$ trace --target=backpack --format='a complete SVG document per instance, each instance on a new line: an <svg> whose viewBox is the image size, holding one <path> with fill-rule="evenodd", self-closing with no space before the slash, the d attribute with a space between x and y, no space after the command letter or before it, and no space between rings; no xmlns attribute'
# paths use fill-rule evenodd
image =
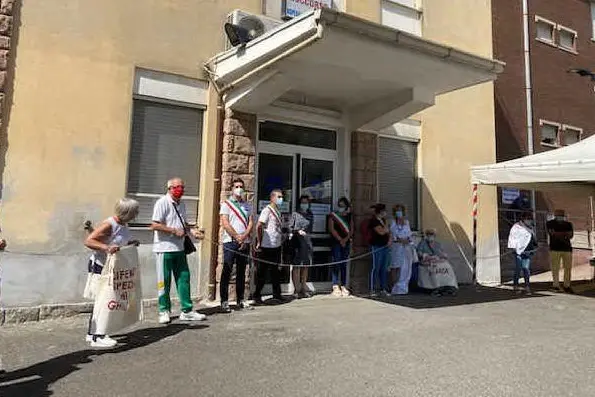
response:
<svg viewBox="0 0 595 397"><path fill-rule="evenodd" d="M372 230L370 226L370 218L366 218L361 222L360 227L360 232L362 235L364 240L367 244L371 245L373 236L372 234Z"/></svg>

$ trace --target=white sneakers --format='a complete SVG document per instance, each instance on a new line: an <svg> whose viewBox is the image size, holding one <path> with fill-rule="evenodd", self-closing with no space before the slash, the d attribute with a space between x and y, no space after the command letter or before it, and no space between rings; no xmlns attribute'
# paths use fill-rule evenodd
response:
<svg viewBox="0 0 595 397"><path fill-rule="evenodd" d="M350 291L345 287L343 286L333 285L332 290L332 296L339 297L347 297L351 295Z"/></svg>
<svg viewBox="0 0 595 397"><path fill-rule="evenodd" d="M199 313L195 311L189 311L191 312L183 313L185 312L180 313L179 320L182 321L202 321L206 320L207 316L203 314Z"/></svg>
<svg viewBox="0 0 595 397"><path fill-rule="evenodd" d="M171 322L169 312L160 312L159 315L159 324L167 324Z"/></svg>
<svg viewBox="0 0 595 397"><path fill-rule="evenodd" d="M96 348L109 348L113 347L117 345L117 341L111 338L107 335L100 337L99 335L94 341L92 335L87 335L86 338L86 342L90 342L90 346Z"/></svg>
<svg viewBox="0 0 595 397"><path fill-rule="evenodd" d="M193 311L185 313L184 312L180 313L179 318L180 321L202 321L206 320L207 316L203 314ZM171 322L170 313L168 312L159 312L159 324L168 324Z"/></svg>

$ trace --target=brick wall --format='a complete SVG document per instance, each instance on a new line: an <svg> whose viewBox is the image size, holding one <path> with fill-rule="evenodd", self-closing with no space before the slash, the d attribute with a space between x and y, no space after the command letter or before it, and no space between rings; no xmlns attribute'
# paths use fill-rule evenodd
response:
<svg viewBox="0 0 595 397"><path fill-rule="evenodd" d="M13 32L13 9L16 7L15 0L0 0L0 124L5 128L5 122L4 118L5 112L5 107L7 88L7 70L10 63L11 47L11 43Z"/></svg>
<svg viewBox="0 0 595 397"><path fill-rule="evenodd" d="M225 199L231 194L230 189L231 183L235 177L239 177L244 181L248 201L254 205L255 177L255 149L257 125L257 120L255 115L236 112L230 110L226 111L223 129L223 145L222 150L223 154L222 163L222 190L220 196L221 200ZM219 285L222 267L223 250L220 245L218 253L219 259L219 265L217 269L217 297L219 293ZM235 300L235 271L230 284L230 300ZM247 275L246 280L246 291L248 292L248 286L250 281Z"/></svg>
<svg viewBox="0 0 595 397"><path fill-rule="evenodd" d="M352 134L351 151L351 162L352 166L351 173L352 207L354 214L354 219L356 230L356 237L354 247L354 256L367 251L369 248L362 238L359 228L361 223L370 213L370 206L376 203L377 197L376 171L377 169L377 135L363 132L355 132ZM368 287L371 258L368 257L357 261L352 261L350 272L350 286L354 293L367 293L370 287Z"/></svg>

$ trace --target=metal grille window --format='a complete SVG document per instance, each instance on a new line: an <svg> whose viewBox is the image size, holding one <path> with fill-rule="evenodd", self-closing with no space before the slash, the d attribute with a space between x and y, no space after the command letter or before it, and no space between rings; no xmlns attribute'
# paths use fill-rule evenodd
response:
<svg viewBox="0 0 595 397"><path fill-rule="evenodd" d="M386 204L388 209L397 204L404 204L407 209L407 215L412 228L417 231L418 227L417 205L418 201L417 154L418 143L385 137L379 137L378 142L378 174L379 202Z"/></svg>
<svg viewBox="0 0 595 397"><path fill-rule="evenodd" d="M184 180L186 189L184 198L189 222L196 223L198 207L199 184L203 111L196 108L155 102L134 98L133 120L128 169L128 195L138 200L140 204L140 212L135 224L150 224L153 206L156 200L165 193L167 180L173 177L179 177Z"/></svg>

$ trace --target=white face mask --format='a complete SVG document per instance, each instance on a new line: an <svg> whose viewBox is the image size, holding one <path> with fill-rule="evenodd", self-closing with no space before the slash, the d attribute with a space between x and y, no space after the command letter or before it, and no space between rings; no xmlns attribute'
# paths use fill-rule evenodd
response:
<svg viewBox="0 0 595 397"><path fill-rule="evenodd" d="M244 189L240 187L238 187L233 190L233 194L237 197L242 197L244 193Z"/></svg>
<svg viewBox="0 0 595 397"><path fill-rule="evenodd" d="M307 203L301 203L300 206L301 211L306 213L309 208L309 204Z"/></svg>
<svg viewBox="0 0 595 397"><path fill-rule="evenodd" d="M385 218L387 215L386 211L384 211L379 214L379 215L381 218Z"/></svg>

